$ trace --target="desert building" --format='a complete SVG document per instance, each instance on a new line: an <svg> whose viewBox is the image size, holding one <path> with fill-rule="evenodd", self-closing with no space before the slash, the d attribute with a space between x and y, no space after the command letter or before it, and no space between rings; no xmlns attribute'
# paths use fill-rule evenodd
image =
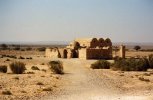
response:
<svg viewBox="0 0 153 100"><path fill-rule="evenodd" d="M85 38L81 39L76 39L67 46L64 48L52 48L46 49L46 57L50 57L65 58L72 58L89 59L111 59L112 57L112 43L110 39L109 38L105 39L101 38Z"/></svg>

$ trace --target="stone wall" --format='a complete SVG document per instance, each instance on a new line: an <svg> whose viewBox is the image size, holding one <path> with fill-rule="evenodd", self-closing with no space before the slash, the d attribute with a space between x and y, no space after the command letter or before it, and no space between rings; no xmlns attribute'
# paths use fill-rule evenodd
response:
<svg viewBox="0 0 153 100"><path fill-rule="evenodd" d="M45 54L46 57L58 58L58 54L59 54L57 49L48 49L50 48L46 49Z"/></svg>
<svg viewBox="0 0 153 100"><path fill-rule="evenodd" d="M80 49L79 52L79 58L82 59L111 59L112 57L111 48L107 49L101 49L91 48L93 49L90 48L88 49Z"/></svg>
<svg viewBox="0 0 153 100"><path fill-rule="evenodd" d="M79 58L82 59L87 59L87 55L86 51L88 51L84 48L82 49L77 50L79 51Z"/></svg>

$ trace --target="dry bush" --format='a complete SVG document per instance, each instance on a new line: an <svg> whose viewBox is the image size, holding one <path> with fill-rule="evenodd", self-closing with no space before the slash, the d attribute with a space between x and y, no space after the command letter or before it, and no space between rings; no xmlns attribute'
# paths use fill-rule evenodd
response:
<svg viewBox="0 0 153 100"><path fill-rule="evenodd" d="M39 48L36 49L41 52L46 50L46 47L41 47Z"/></svg>
<svg viewBox="0 0 153 100"><path fill-rule="evenodd" d="M144 77L139 77L139 80L147 82L151 82L150 81L149 79L142 78Z"/></svg>
<svg viewBox="0 0 153 100"><path fill-rule="evenodd" d="M27 72L27 74L36 74L33 72Z"/></svg>
<svg viewBox="0 0 153 100"><path fill-rule="evenodd" d="M17 59L25 59L25 58L21 56Z"/></svg>
<svg viewBox="0 0 153 100"><path fill-rule="evenodd" d="M22 74L26 69L25 64L21 62L14 62L10 64L10 68L14 74Z"/></svg>
<svg viewBox="0 0 153 100"><path fill-rule="evenodd" d="M6 90L1 92L3 93L1 94L6 95L12 95L12 93L8 90Z"/></svg>
<svg viewBox="0 0 153 100"><path fill-rule="evenodd" d="M143 75L147 76L151 76L151 74L149 73L144 73Z"/></svg>
<svg viewBox="0 0 153 100"><path fill-rule="evenodd" d="M48 88L43 88L43 91L52 91L52 88L50 87L46 87Z"/></svg>
<svg viewBox="0 0 153 100"><path fill-rule="evenodd" d="M36 66L32 66L31 69L34 70L41 70Z"/></svg>
<svg viewBox="0 0 153 100"><path fill-rule="evenodd" d="M46 69L41 69L41 71L46 72Z"/></svg>
<svg viewBox="0 0 153 100"><path fill-rule="evenodd" d="M45 63L41 63L41 65L45 65Z"/></svg>
<svg viewBox="0 0 153 100"><path fill-rule="evenodd" d="M5 65L0 65L0 72L6 73L7 71L7 66Z"/></svg>
<svg viewBox="0 0 153 100"><path fill-rule="evenodd" d="M10 59L6 59L6 61L10 61Z"/></svg>
<svg viewBox="0 0 153 100"><path fill-rule="evenodd" d="M60 61L51 61L48 63L49 67L53 73L60 74L64 74L63 69L63 63Z"/></svg>
<svg viewBox="0 0 153 100"><path fill-rule="evenodd" d="M92 66L89 66L93 69L109 69L110 67L110 63L108 61L104 60L99 60L94 63L90 65Z"/></svg>
<svg viewBox="0 0 153 100"><path fill-rule="evenodd" d="M45 85L41 82L38 82L37 85Z"/></svg>
<svg viewBox="0 0 153 100"><path fill-rule="evenodd" d="M19 77L15 76L17 77L12 78L18 80L19 80Z"/></svg>
<svg viewBox="0 0 153 100"><path fill-rule="evenodd" d="M119 59L114 61L116 62L112 65L112 69L116 70L127 71L146 71L149 67L148 60L145 58L141 58L137 59L133 58L129 58L127 59Z"/></svg>
<svg viewBox="0 0 153 100"><path fill-rule="evenodd" d="M148 60L150 68L153 68L153 54L152 54L150 55L149 56Z"/></svg>
<svg viewBox="0 0 153 100"><path fill-rule="evenodd" d="M32 59L32 57L28 57L25 59Z"/></svg>

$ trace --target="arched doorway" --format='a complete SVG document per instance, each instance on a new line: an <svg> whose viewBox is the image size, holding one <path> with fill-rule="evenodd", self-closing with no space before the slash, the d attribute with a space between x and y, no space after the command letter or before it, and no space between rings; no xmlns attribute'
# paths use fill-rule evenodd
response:
<svg viewBox="0 0 153 100"><path fill-rule="evenodd" d="M67 58L67 51L68 50L64 49L63 54L63 58Z"/></svg>

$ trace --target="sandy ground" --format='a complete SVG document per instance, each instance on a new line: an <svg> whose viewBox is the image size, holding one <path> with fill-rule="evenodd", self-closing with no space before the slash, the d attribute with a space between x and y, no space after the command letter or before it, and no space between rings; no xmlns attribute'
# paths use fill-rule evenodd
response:
<svg viewBox="0 0 153 100"><path fill-rule="evenodd" d="M10 70L9 69L7 73L0 73L0 100L153 100L153 72L152 70L145 72L130 72L112 71L111 69L95 70L89 68L91 63L95 62L97 60L91 60L69 59L53 59L44 57L44 53L42 52L9 52L9 53L5 51L6 52L1 52L1 54L7 53L13 55L27 57L32 57L33 59L32 60L28 59L14 59L10 58L9 57L10 61L6 61L7 57L4 58L0 58L0 63L3 64L9 65L12 61L14 61L18 60L23 62L26 63L26 67L27 69L25 73L25 74L18 75L14 74L11 74ZM58 75L52 74L50 70L48 68L47 63L51 60L59 60L63 61L65 74L63 75ZM12 95L3 95L1 92L5 90L7 90L11 91ZM31 67L33 66L37 66L41 70L32 70ZM149 82L139 80L140 77L142 77L151 81ZM44 88L52 88L52 91L43 91ZM39 82L43 83L43 85L37 85L38 81ZM28 72L34 72L34 74L28 74ZM42 69L47 71L46 72L42 71ZM44 65L41 64L44 63Z"/></svg>
<svg viewBox="0 0 153 100"><path fill-rule="evenodd" d="M144 82L139 80L138 77L142 76L145 77L143 72L123 72L108 70L93 70L89 68L90 63L94 62L93 60L89 61L76 59L70 60L63 60L65 68L65 72L66 74L62 76L62 80L63 84L57 92L57 94L42 98L42 100L132 100L152 100L153 98L153 79L151 78L150 77L151 82Z"/></svg>

